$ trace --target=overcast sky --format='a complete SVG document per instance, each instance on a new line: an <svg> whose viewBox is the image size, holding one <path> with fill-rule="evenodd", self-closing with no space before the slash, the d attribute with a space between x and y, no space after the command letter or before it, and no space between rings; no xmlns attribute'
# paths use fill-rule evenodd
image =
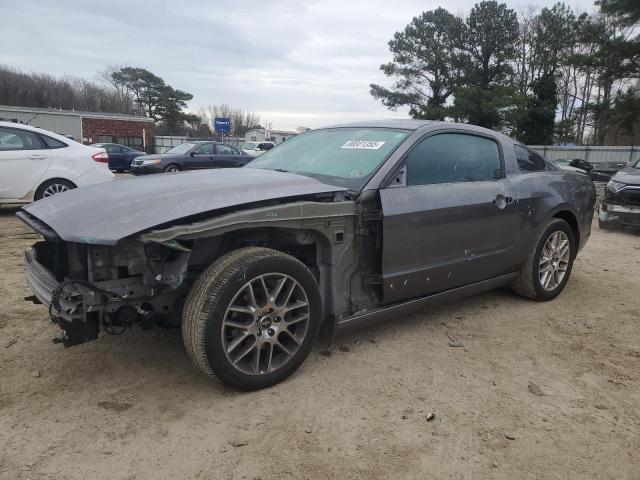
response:
<svg viewBox="0 0 640 480"><path fill-rule="evenodd" d="M292 129L301 126L317 127L343 121L372 118L405 116L404 111L390 112L369 94L369 83L385 83L386 79L379 69L380 64L390 61L387 41L422 11L443 6L453 13L467 14L475 0L371 0L367 1L325 0L162 1L158 0L0 0L0 63L23 70L93 78L108 65L128 65L148 68L172 86L194 94L189 109L216 103L224 103L256 112L264 123L271 121L273 128ZM552 6L555 0L524 0L506 3L516 9L523 5ZM568 0L568 4L580 11L593 11L592 0Z"/></svg>

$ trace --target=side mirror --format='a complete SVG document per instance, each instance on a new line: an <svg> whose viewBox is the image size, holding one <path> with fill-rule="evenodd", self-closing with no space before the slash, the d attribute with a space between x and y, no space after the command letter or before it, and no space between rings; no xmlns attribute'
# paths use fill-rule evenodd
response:
<svg viewBox="0 0 640 480"><path fill-rule="evenodd" d="M390 188L401 187L405 187L407 184L406 166L404 166L396 175L388 186Z"/></svg>

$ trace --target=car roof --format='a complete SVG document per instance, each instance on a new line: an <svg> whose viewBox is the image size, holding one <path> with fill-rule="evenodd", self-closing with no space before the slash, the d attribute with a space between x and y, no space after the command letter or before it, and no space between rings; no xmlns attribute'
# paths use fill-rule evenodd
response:
<svg viewBox="0 0 640 480"><path fill-rule="evenodd" d="M417 130L417 129L430 124L439 123L439 122L431 120L403 119L386 119L382 120L374 120L355 122L333 125L325 128L359 127L362 128L397 128L411 130Z"/></svg>
<svg viewBox="0 0 640 480"><path fill-rule="evenodd" d="M380 128L401 129L413 131L422 130L426 132L430 130L447 129L447 128L487 134L508 142L517 142L499 131L489 129L475 125L464 123L445 121L410 119L386 119L384 120L376 120L346 123L344 124L333 125L325 128Z"/></svg>
<svg viewBox="0 0 640 480"><path fill-rule="evenodd" d="M42 130L42 129L29 125L14 122L0 121L0 126L12 128L21 128L27 130L34 131L38 131Z"/></svg>

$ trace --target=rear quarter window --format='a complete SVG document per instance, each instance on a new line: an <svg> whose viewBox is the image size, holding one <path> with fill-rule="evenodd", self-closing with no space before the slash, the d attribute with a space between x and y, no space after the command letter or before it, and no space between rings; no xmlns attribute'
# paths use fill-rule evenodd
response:
<svg viewBox="0 0 640 480"><path fill-rule="evenodd" d="M529 172L542 171L546 170L546 163L543 157L519 145L514 145L519 170L525 172Z"/></svg>
<svg viewBox="0 0 640 480"><path fill-rule="evenodd" d="M69 147L68 146L67 144L63 142L53 138L46 135L40 135L40 136L42 140L49 149L53 149Z"/></svg>

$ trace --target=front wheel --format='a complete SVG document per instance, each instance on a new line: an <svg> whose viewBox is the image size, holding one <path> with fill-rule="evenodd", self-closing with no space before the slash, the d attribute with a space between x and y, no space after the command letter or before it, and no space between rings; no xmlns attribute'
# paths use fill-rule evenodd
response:
<svg viewBox="0 0 640 480"><path fill-rule="evenodd" d="M197 366L210 376L216 376L225 384L241 390L255 390L273 385L285 379L297 369L308 355L321 321L321 300L317 282L310 270L297 259L278 251L265 248L250 247L234 251L220 258L205 270L193 286L186 300L182 321L183 340L187 351Z"/></svg>
<svg viewBox="0 0 640 480"><path fill-rule="evenodd" d="M166 173L176 173L182 170L180 166L175 164L171 164L167 166L166 166L163 171Z"/></svg>
<svg viewBox="0 0 640 480"><path fill-rule="evenodd" d="M577 252L577 247L573 231L566 221L559 219L553 219L547 223L539 237L534 249L530 254L522 268L518 277L511 286L516 293L535 300L546 301L553 299L563 290L570 276L574 259Z"/></svg>

